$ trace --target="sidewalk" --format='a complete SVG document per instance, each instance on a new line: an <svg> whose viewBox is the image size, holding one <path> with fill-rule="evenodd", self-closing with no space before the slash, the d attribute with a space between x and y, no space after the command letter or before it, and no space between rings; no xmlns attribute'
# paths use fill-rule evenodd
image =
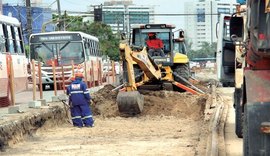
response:
<svg viewBox="0 0 270 156"><path fill-rule="evenodd" d="M31 108L28 107L28 103L31 101L33 101L33 92L29 90L27 91L26 91L19 93L15 95L15 105L19 105L21 111L25 112ZM54 96L54 92L53 90L51 91L44 91L43 93L43 97L46 101L48 103L52 102L52 96ZM9 107L2 107L4 108L0 108L0 120L5 116L11 115L13 114L9 114L8 111ZM97 91L103 87L103 85L97 87L89 88L90 94ZM64 94L64 91L62 90L58 90L57 92L57 96ZM36 100L39 100L40 98L40 94L38 90L36 93Z"/></svg>

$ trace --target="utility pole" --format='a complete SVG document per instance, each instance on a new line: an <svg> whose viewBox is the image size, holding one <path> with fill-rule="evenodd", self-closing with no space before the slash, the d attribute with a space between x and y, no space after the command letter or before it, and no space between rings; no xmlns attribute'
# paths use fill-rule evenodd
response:
<svg viewBox="0 0 270 156"><path fill-rule="evenodd" d="M60 0L57 0L58 16L58 21L59 25L58 23L58 29L61 30L62 30L62 22L61 13Z"/></svg>
<svg viewBox="0 0 270 156"><path fill-rule="evenodd" d="M124 27L125 33L129 36L130 29L129 18L129 7L126 3L124 6Z"/></svg>
<svg viewBox="0 0 270 156"><path fill-rule="evenodd" d="M26 0L26 7L27 21L27 36L28 40L29 38L32 33L32 25L31 10L31 4L30 0Z"/></svg>
<svg viewBox="0 0 270 156"><path fill-rule="evenodd" d="M211 24L210 22L211 26L211 44L213 44L213 18L212 11L213 13L212 8L213 6L212 1L212 0L210 2L210 14L211 18L210 16L211 20L210 18Z"/></svg>
<svg viewBox="0 0 270 156"><path fill-rule="evenodd" d="M63 30L66 31L66 21L65 23L67 16L66 9L64 12L63 26Z"/></svg>

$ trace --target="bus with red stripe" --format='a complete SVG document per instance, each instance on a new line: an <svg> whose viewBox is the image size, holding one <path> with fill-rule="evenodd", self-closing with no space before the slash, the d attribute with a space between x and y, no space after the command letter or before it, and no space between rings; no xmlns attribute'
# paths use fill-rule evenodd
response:
<svg viewBox="0 0 270 156"><path fill-rule="evenodd" d="M15 18L7 16L1 15L0 16L0 71L0 107L4 107L11 104L11 78L10 80L12 70L14 74L14 92L16 93L27 89L27 66L28 62L25 53L21 26L20 22ZM9 68L11 67L12 62L13 69Z"/></svg>

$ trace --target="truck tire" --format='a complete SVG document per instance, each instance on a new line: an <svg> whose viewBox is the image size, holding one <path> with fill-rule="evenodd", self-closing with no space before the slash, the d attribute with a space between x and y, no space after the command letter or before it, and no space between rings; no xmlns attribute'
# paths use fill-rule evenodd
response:
<svg viewBox="0 0 270 156"><path fill-rule="evenodd" d="M190 77L190 73L189 64L187 63L185 64L179 64L177 65L173 68L173 72L178 73L176 74L182 77L186 80L188 80ZM177 82L181 83L185 85L187 85L187 84L177 77L175 75L174 80ZM174 91L184 92L186 91L182 89L177 87L178 86L173 86Z"/></svg>
<svg viewBox="0 0 270 156"><path fill-rule="evenodd" d="M243 138L243 113L241 104L242 100L242 89L235 89L234 96L235 113L235 132L238 137L239 138Z"/></svg>
<svg viewBox="0 0 270 156"><path fill-rule="evenodd" d="M189 65L188 63L184 64L179 64L174 67L174 72L175 72L180 76L187 80L188 80L190 76L190 72ZM182 81L176 77L175 78L174 77L175 81L180 82Z"/></svg>
<svg viewBox="0 0 270 156"><path fill-rule="evenodd" d="M249 156L249 139L248 141L249 136L248 135L249 133L248 128L249 130L248 125L247 121L248 121L247 117L247 113L244 113L244 123L243 138L243 149L244 147L243 152L243 156ZM247 112L247 107L245 104L244 109L245 109L244 112Z"/></svg>

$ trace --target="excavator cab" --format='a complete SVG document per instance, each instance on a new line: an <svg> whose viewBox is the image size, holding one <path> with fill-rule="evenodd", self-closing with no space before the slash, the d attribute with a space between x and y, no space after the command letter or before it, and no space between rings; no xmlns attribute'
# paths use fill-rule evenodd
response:
<svg viewBox="0 0 270 156"><path fill-rule="evenodd" d="M148 34L151 33L155 33L156 38L158 38L162 41L164 46L163 45L162 52L163 50L165 56L158 55L152 56L151 57L154 61L155 63L165 65L173 65L173 56L174 58L173 51L173 34L172 29L175 28L173 25L161 24L147 24L145 25L136 25L132 27L132 34L131 45L142 47L146 47L148 52L148 50L149 50L146 43L149 38L148 39Z"/></svg>

